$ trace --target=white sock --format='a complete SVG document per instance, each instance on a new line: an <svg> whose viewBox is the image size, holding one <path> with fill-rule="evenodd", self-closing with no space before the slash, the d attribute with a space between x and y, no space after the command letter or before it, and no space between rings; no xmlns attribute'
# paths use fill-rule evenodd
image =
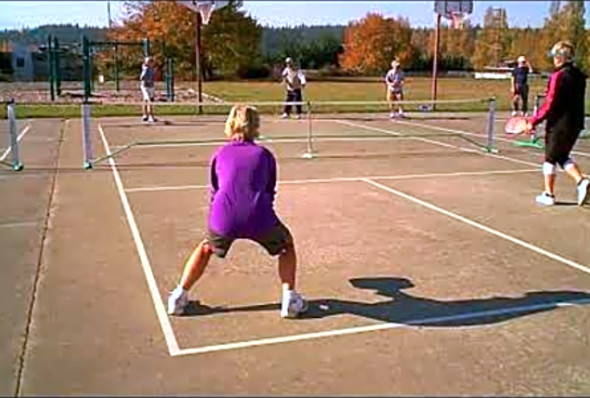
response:
<svg viewBox="0 0 590 398"><path fill-rule="evenodd" d="M295 291L288 288L288 284L284 283L282 286L283 298L287 298L289 299L293 296L294 292Z"/></svg>
<svg viewBox="0 0 590 398"><path fill-rule="evenodd" d="M172 293L174 297L179 297L183 294L187 292L187 291L183 289L181 285L178 285L174 290Z"/></svg>

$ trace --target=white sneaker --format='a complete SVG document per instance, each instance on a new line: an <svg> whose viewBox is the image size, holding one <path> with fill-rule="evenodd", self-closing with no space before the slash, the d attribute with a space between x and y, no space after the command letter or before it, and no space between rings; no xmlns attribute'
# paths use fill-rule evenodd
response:
<svg viewBox="0 0 590 398"><path fill-rule="evenodd" d="M405 116L404 112L400 110L398 113L398 115L400 118L404 118Z"/></svg>
<svg viewBox="0 0 590 398"><path fill-rule="evenodd" d="M155 122L155 118L152 116L151 116L148 118L148 122L152 123Z"/></svg>
<svg viewBox="0 0 590 398"><path fill-rule="evenodd" d="M511 116L517 116L518 112L516 111L512 111L511 114Z"/></svg>
<svg viewBox="0 0 590 398"><path fill-rule="evenodd" d="M299 114L298 113L295 117L295 119L301 119L301 115Z"/></svg>
<svg viewBox="0 0 590 398"><path fill-rule="evenodd" d="M289 118L289 115L287 113L283 113L281 116L281 119L285 119Z"/></svg>
<svg viewBox="0 0 590 398"><path fill-rule="evenodd" d="M167 311L169 315L183 315L185 308L189 303L189 299L188 292L180 288L176 288L175 290L170 293L168 300L168 306Z"/></svg>
<svg viewBox="0 0 590 398"><path fill-rule="evenodd" d="M545 192L544 192L537 196L536 197L536 203L547 206L551 206L555 204L555 199L554 195L550 195L549 193Z"/></svg>
<svg viewBox="0 0 590 398"><path fill-rule="evenodd" d="M580 182L577 187L578 200L578 204L579 206L583 206L586 202L588 199L589 188L590 182L587 178L583 178Z"/></svg>
<svg viewBox="0 0 590 398"><path fill-rule="evenodd" d="M300 294L296 292L292 292L291 294L283 294L283 297L280 314L282 318L295 318L308 310L308 304L305 298Z"/></svg>
<svg viewBox="0 0 590 398"><path fill-rule="evenodd" d="M389 115L390 118L392 119L396 117L396 114L393 112L392 111Z"/></svg>

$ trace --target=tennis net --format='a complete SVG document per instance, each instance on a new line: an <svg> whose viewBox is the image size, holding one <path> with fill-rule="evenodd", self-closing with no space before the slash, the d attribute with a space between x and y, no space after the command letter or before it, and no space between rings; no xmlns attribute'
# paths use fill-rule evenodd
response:
<svg viewBox="0 0 590 398"><path fill-rule="evenodd" d="M297 144L300 157L310 159L322 156L322 150L335 142L372 142L399 139L425 140L434 138L449 143L454 139L488 152L496 152L494 144L495 98L482 98L481 99L424 101L398 101L392 109L387 101L330 101L278 102L249 102L241 104L257 107L261 115L261 134L259 141L271 144L288 143ZM82 104L84 154L84 168L90 168L105 160L135 147L146 146L216 145L224 142L223 124L235 102L187 103L154 103L156 123L143 122L143 103ZM115 140L112 151L101 153L94 151L98 125ZM356 152L360 156L367 151L360 149ZM103 117L114 114L118 117ZM348 145L352 152L355 147ZM108 112L114 108L116 112Z"/></svg>

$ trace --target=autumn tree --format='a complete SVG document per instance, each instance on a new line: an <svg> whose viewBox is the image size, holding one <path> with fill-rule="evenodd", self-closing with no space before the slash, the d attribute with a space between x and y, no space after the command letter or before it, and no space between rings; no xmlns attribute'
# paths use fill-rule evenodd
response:
<svg viewBox="0 0 590 398"><path fill-rule="evenodd" d="M344 52L340 57L340 64L343 69L363 73L381 73L387 70L393 58L398 57L403 65L407 65L412 59L414 50L411 44L412 33L408 19L402 18L387 18L377 13L369 13L359 21L351 22L344 31Z"/></svg>
<svg viewBox="0 0 590 398"><path fill-rule="evenodd" d="M483 28L478 33L475 42L475 47L472 59L473 66L478 69L482 68L491 64L497 66L507 57L510 46L511 39L507 21L507 14L505 9L488 7L485 13Z"/></svg>
<svg viewBox="0 0 590 398"><path fill-rule="evenodd" d="M123 20L112 29L109 35L109 39L122 41L139 40L147 36L152 43L151 50L157 70L162 70L165 57L172 57L175 61L176 74L181 78L195 77L196 13L173 1L129 1L124 4L125 14ZM240 9L242 4L240 1L232 1L225 7L214 11L208 25L202 25L203 77L208 78L215 72L222 74L235 74L261 59L260 48L261 28L256 21ZM128 62L124 67L137 69L137 65L132 65ZM141 64L141 58L135 63ZM122 51L132 51L130 48Z"/></svg>

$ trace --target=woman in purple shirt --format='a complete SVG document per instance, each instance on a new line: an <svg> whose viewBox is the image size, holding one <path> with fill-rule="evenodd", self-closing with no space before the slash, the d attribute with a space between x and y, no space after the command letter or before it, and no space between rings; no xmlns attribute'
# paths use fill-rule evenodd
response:
<svg viewBox="0 0 590 398"><path fill-rule="evenodd" d="M210 168L211 201L208 222L208 233L206 238L200 242L186 262L180 283L170 295L168 301L168 314L173 315L181 315L189 301L188 291L202 275L213 253L223 259L235 239L249 239L255 241L264 247L270 255L278 255L278 267L283 289L281 316L285 318L294 318L307 310L307 301L295 290L296 270L296 254L291 233L273 211L276 183L276 162L272 153L267 149L256 144L254 140L259 135L260 119L257 111L254 107L236 105L232 108L226 122L225 133L230 141L218 149L211 159Z"/></svg>

